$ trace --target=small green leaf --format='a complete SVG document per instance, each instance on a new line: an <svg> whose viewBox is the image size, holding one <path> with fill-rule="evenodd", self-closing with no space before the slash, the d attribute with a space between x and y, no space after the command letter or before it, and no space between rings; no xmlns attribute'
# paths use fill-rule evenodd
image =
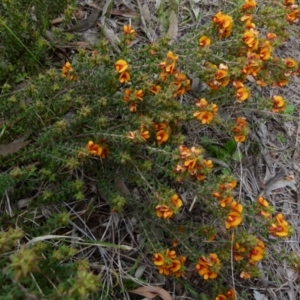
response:
<svg viewBox="0 0 300 300"><path fill-rule="evenodd" d="M290 104L289 103L286 107L284 112L288 114L293 114L294 113L294 109L295 109L294 105Z"/></svg>
<svg viewBox="0 0 300 300"><path fill-rule="evenodd" d="M233 159L239 162L242 160L242 155L240 151L237 150L233 153L232 158Z"/></svg>
<svg viewBox="0 0 300 300"><path fill-rule="evenodd" d="M224 145L224 148L227 150L230 155L233 154L236 149L236 143L234 139L232 139L228 140Z"/></svg>

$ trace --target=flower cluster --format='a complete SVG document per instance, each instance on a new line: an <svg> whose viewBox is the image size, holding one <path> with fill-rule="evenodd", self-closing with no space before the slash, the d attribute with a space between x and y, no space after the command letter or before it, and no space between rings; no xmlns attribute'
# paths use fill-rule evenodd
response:
<svg viewBox="0 0 300 300"><path fill-rule="evenodd" d="M240 225L243 219L242 213L243 211L243 206L239 203L237 201L233 201L230 205L230 210L228 214L227 215L225 222L225 228L228 229L236 227Z"/></svg>
<svg viewBox="0 0 300 300"><path fill-rule="evenodd" d="M130 75L128 71L127 71L129 66L127 62L125 60L121 59L117 61L116 62L114 66L115 70L119 73L119 79L120 83L125 83L129 82L130 78Z"/></svg>
<svg viewBox="0 0 300 300"><path fill-rule="evenodd" d="M259 215L265 218L270 219L272 214L274 210L270 205L269 203L264 197L260 196L257 199L257 204L259 211Z"/></svg>
<svg viewBox="0 0 300 300"><path fill-rule="evenodd" d="M101 145L98 144L93 142L94 141L89 141L87 144L87 149L89 153L93 156L98 156L102 158L103 159L107 158L109 150L108 149L108 145L104 142L106 141L101 140Z"/></svg>
<svg viewBox="0 0 300 300"><path fill-rule="evenodd" d="M184 145L179 146L180 161L175 167L175 172L183 175L183 173L189 174L193 178L199 181L203 181L206 177L211 171L213 167L213 164L211 160L207 160L203 158L201 149L194 147L188 148ZM179 176L178 181L183 180Z"/></svg>
<svg viewBox="0 0 300 300"><path fill-rule="evenodd" d="M186 260L186 256L180 256L178 257L175 250L166 249L166 251L162 252L155 253L153 257L153 259L154 265L158 267L159 273L167 276L171 275L175 275L177 277L181 277L184 271L184 264Z"/></svg>
<svg viewBox="0 0 300 300"><path fill-rule="evenodd" d="M135 39L137 34L135 30L133 29L132 29L131 25L127 24L123 26L123 30L127 44L129 44Z"/></svg>
<svg viewBox="0 0 300 300"><path fill-rule="evenodd" d="M246 120L244 118L238 117L235 122L235 124L232 130L234 134L234 138L236 142L243 142L245 141L249 131L249 129L247 126Z"/></svg>
<svg viewBox="0 0 300 300"><path fill-rule="evenodd" d="M243 210L243 206L239 203L238 202L233 200L233 196L232 192L236 185L236 181L231 177L227 176L223 176L225 177L221 177L221 181L217 189L213 194L214 197L219 200L219 202L222 208L229 208L229 212L228 213L225 221L225 225L226 229L228 229L236 227L241 224L243 218L242 214Z"/></svg>
<svg viewBox="0 0 300 300"><path fill-rule="evenodd" d="M284 111L286 106L286 102L283 97L278 95L274 95L272 98L273 104L272 108L272 112L277 113L283 112Z"/></svg>
<svg viewBox="0 0 300 300"><path fill-rule="evenodd" d="M77 80L76 74L75 76L73 73L73 69L72 65L68 62L67 62L63 65L62 70L62 75L70 80L74 81Z"/></svg>
<svg viewBox="0 0 300 300"><path fill-rule="evenodd" d="M181 199L180 198L177 194L175 194L169 198L168 201L161 204L156 205L155 209L156 211L156 216L160 218L166 219L170 219L174 214L178 213L179 208L182 207L183 204Z"/></svg>
<svg viewBox="0 0 300 300"><path fill-rule="evenodd" d="M129 106L129 110L132 112L136 112L137 110L137 106L140 101L143 101L144 92L140 89L141 90L136 90L132 91L131 89L125 89L123 99Z"/></svg>
<svg viewBox="0 0 300 300"><path fill-rule="evenodd" d="M300 19L300 10L298 6L299 5L295 5L295 0L284 0L284 4L286 7L287 12L286 19L291 25Z"/></svg>
<svg viewBox="0 0 300 300"><path fill-rule="evenodd" d="M288 235L292 233L292 228L289 223L285 220L283 215L280 213L275 216L275 220L273 221L272 222L270 227L269 228L269 233L274 236L277 237L283 238L288 236Z"/></svg>
<svg viewBox="0 0 300 300"><path fill-rule="evenodd" d="M224 293L226 294L218 294L215 298L215 300L223 300L236 299L235 293L234 289L231 288L229 289Z"/></svg>
<svg viewBox="0 0 300 300"><path fill-rule="evenodd" d="M238 102L243 102L248 99L251 95L249 89L246 87L244 85L241 81L236 81L238 80L234 81L232 83L236 91L236 98Z"/></svg>
<svg viewBox="0 0 300 300"><path fill-rule="evenodd" d="M160 145L166 142L169 138L171 130L169 125L165 123L157 123L154 125L156 132L156 139L158 144Z"/></svg>
<svg viewBox="0 0 300 300"><path fill-rule="evenodd" d="M207 256L201 256L198 261L195 267L196 271L199 275L203 277L204 280L215 279L218 275L219 272L221 268L221 264L220 260L217 255L218 254L212 253L211 253Z"/></svg>
<svg viewBox="0 0 300 300"><path fill-rule="evenodd" d="M148 129L142 124L140 127L140 129L135 131L131 131L127 133L127 137L132 140L134 140L138 142L144 142L148 139L150 138L150 133Z"/></svg>
<svg viewBox="0 0 300 300"><path fill-rule="evenodd" d="M231 34L233 26L233 20L231 16L223 14L221 11L214 15L212 19L214 24L216 24L218 27L218 32L219 38L223 38L227 37Z"/></svg>
<svg viewBox="0 0 300 300"><path fill-rule="evenodd" d="M165 60L159 64L159 65L161 69L160 79L164 81L168 79L171 81L174 87L175 91L173 95L176 97L182 95L188 91L190 90L191 82L189 78L183 73L182 73L176 69L176 61L178 60L178 56L177 56L171 51L169 51Z"/></svg>
<svg viewBox="0 0 300 300"><path fill-rule="evenodd" d="M228 72L228 66L224 64L220 63L218 67L216 65L206 61L205 66L208 70L209 73L213 73L213 78L207 82L207 85L213 90L217 90L222 87L226 87L229 84L230 80Z"/></svg>
<svg viewBox="0 0 300 300"><path fill-rule="evenodd" d="M221 206L221 207L225 208L225 207L230 205L233 201L233 195L232 193L237 184L236 180L232 177L228 176L224 176L220 178L220 182L216 190L213 194L214 197L218 199Z"/></svg>
<svg viewBox="0 0 300 300"><path fill-rule="evenodd" d="M213 103L209 104L208 103L206 100L207 99L202 98L196 102L196 105L199 109L192 115L203 124L208 124L213 121L214 118L218 110L218 109L217 105Z"/></svg>

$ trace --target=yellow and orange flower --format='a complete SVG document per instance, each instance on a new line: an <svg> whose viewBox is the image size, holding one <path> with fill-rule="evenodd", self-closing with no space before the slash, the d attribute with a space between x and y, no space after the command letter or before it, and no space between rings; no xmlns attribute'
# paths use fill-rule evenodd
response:
<svg viewBox="0 0 300 300"><path fill-rule="evenodd" d="M134 35L134 36L136 35L136 31L133 29L132 29L131 25L128 24L123 26L123 30L124 34L130 35Z"/></svg>
<svg viewBox="0 0 300 300"><path fill-rule="evenodd" d="M225 38L229 36L231 34L233 26L233 20L231 16L227 15L224 15L221 11L214 15L212 19L214 23L218 25L218 30L219 38Z"/></svg>
<svg viewBox="0 0 300 300"><path fill-rule="evenodd" d="M240 225L243 219L242 214L236 211L232 211L230 212L229 212L226 218L225 224L225 228L228 229L236 227Z"/></svg>
<svg viewBox="0 0 300 300"><path fill-rule="evenodd" d="M165 259L163 255L164 254L159 253L155 253L153 256L153 262L155 266L161 266L165 263Z"/></svg>
<svg viewBox="0 0 300 300"><path fill-rule="evenodd" d="M184 269L184 264L186 260L186 257L184 256L177 257L176 253L174 250L166 249L167 250L163 253L159 252L154 254L153 257L153 261L154 265L158 267L159 273L168 276L172 274L173 274L177 277L181 277L183 273Z"/></svg>
<svg viewBox="0 0 300 300"><path fill-rule="evenodd" d="M171 218L173 216L174 212L169 206L165 205L157 205L155 208L156 212L156 216L160 218L167 219Z"/></svg>
<svg viewBox="0 0 300 300"><path fill-rule="evenodd" d="M233 257L235 261L239 261L244 259L245 251L246 251L245 247L243 247L240 243L236 243L233 247Z"/></svg>
<svg viewBox="0 0 300 300"><path fill-rule="evenodd" d="M177 194L174 194L171 198L171 202L173 203L176 208L178 208L182 207L183 204L182 201Z"/></svg>
<svg viewBox="0 0 300 300"><path fill-rule="evenodd" d="M285 64L287 68L295 68L297 65L297 63L294 59L290 58L285 58L287 59L282 59L283 63Z"/></svg>
<svg viewBox="0 0 300 300"><path fill-rule="evenodd" d="M262 61L266 61L270 59L271 57L272 48L270 43L269 41L265 41L258 49L259 55Z"/></svg>
<svg viewBox="0 0 300 300"><path fill-rule="evenodd" d="M246 120L240 117L238 117L235 122L235 125L232 130L234 134L234 138L236 142L243 142L245 141L249 131L249 129L247 126Z"/></svg>
<svg viewBox="0 0 300 300"><path fill-rule="evenodd" d="M218 294L215 298L215 300L227 300L227 296L222 294Z"/></svg>
<svg viewBox="0 0 300 300"><path fill-rule="evenodd" d="M158 85L155 85L151 87L150 90L152 93L157 94L158 94L161 89L162 88Z"/></svg>
<svg viewBox="0 0 300 300"><path fill-rule="evenodd" d="M221 264L220 260L217 255L218 254L212 253L210 253L207 257L203 256L199 258L198 263L197 263L195 268L197 273L201 276L203 276L204 280L215 279L218 275L219 272L221 268Z"/></svg>
<svg viewBox="0 0 300 300"><path fill-rule="evenodd" d="M115 66L115 70L119 73L122 73L126 71L128 68L128 63L124 60L121 59L116 62L114 68Z"/></svg>
<svg viewBox="0 0 300 300"><path fill-rule="evenodd" d="M261 241L259 241L263 244L260 244L254 247L250 250L249 257L249 262L251 263L255 263L263 259L264 255L265 248L263 242Z"/></svg>
<svg viewBox="0 0 300 300"><path fill-rule="evenodd" d="M274 95L272 98L273 101L272 112L277 113L283 112L285 109L286 103L283 97L278 95Z"/></svg>
<svg viewBox="0 0 300 300"><path fill-rule="evenodd" d="M269 40L273 40L277 38L277 35L276 34L271 32L267 32L266 34L266 38Z"/></svg>
<svg viewBox="0 0 300 300"><path fill-rule="evenodd" d="M211 43L211 39L208 37L204 35L205 36L201 36L199 39L199 43L200 47L208 47Z"/></svg>
<svg viewBox="0 0 300 300"><path fill-rule="evenodd" d="M200 110L195 112L193 115L193 116L203 124L209 124L214 118L218 110L218 109L217 105L213 103L209 104L207 103L206 99L202 98L196 102L196 106L200 108Z"/></svg>
<svg viewBox="0 0 300 300"><path fill-rule="evenodd" d="M102 146L100 146L100 145L93 142L94 141L89 141L87 144L87 148L90 154L94 156L98 156L104 159L107 157L109 150L108 151L108 146L104 141Z"/></svg>
<svg viewBox="0 0 300 300"><path fill-rule="evenodd" d="M130 74L126 71L124 72L122 72L119 77L120 84L121 83L125 83L129 82L130 78Z"/></svg>
<svg viewBox="0 0 300 300"><path fill-rule="evenodd" d="M73 73L73 69L72 65L68 62L67 62L63 65L62 70L62 74L64 77L68 77L68 79L73 81L77 80L77 79L76 75L72 74Z"/></svg>
<svg viewBox="0 0 300 300"><path fill-rule="evenodd" d="M278 214L275 218L275 222L271 224L271 225L269 228L269 233L273 235L274 236L282 238L287 237L292 231L292 229L289 223L285 220L283 215L282 214Z"/></svg>
<svg viewBox="0 0 300 300"><path fill-rule="evenodd" d="M245 10L247 10L253 8L257 7L256 6L256 1L254 0L245 0L245 3L242 7L243 12Z"/></svg>
<svg viewBox="0 0 300 300"><path fill-rule="evenodd" d="M240 278L245 279L250 279L251 278L251 274L249 272L243 271L240 273Z"/></svg>
<svg viewBox="0 0 300 300"><path fill-rule="evenodd" d="M226 296L230 299L235 299L236 298L235 294L235 290L232 288L228 289L226 292Z"/></svg>
<svg viewBox="0 0 300 300"><path fill-rule="evenodd" d="M236 90L236 98L238 102L242 102L248 99L250 96L251 95L248 89L244 85L241 81L234 81L233 84Z"/></svg>

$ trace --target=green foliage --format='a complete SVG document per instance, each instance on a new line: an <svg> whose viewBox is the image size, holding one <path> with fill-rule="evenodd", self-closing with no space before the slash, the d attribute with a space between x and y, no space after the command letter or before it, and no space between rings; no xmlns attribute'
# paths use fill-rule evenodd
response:
<svg viewBox="0 0 300 300"><path fill-rule="evenodd" d="M3 82L0 106L1 116L0 137L2 145L14 146L13 140L29 140L29 145L0 157L0 193L4 195L3 207L10 214L2 213L0 239L1 267L4 271L0 278L3 288L0 292L0 298L44 297L50 299L97 299L101 293L109 299L147 279L144 274L140 282L132 277L138 265L137 261L144 259L149 263L148 254L161 255L165 263L156 265L162 274L180 277L184 274L186 260L199 268L213 254L219 258L207 265L214 268L209 276L196 271L191 280L177 279L189 295L206 299L226 290L231 283L232 263L236 274L255 277L261 275L256 263L264 257L264 242L272 232L284 228L285 237L293 232L282 216L275 216L275 210L264 202L250 203L244 198L234 201L236 182L230 171L242 158L242 145L250 130L243 111L253 106L267 112L293 114L294 107L285 103L284 99L266 99L260 95L249 96L256 83L277 84L297 70L296 66L290 67L276 57L265 59L261 50L267 39L259 37L259 43L252 54L244 40L245 24L241 21L243 1L230 7L234 22L234 34L222 38L218 23L210 23L199 30L192 31L184 40L171 46L167 37L155 43L134 48L128 46L135 35L123 36L119 45L120 52L115 53L106 40L102 38L92 51L78 50L72 63L67 63L60 68L40 68L47 46L42 37L52 17L63 11L67 22L74 10L71 1L5 1L0 3L1 15L0 37L8 45L1 50L4 58L0 78ZM272 45L273 49L280 46L286 38L287 21L275 17L285 14L281 4L273 8L269 2L252 19L258 27L278 33L278 38ZM205 87L194 92L198 100L182 97L190 89L191 81L187 75L193 73ZM210 47L199 46L199 38L206 34L213 40ZM139 247L143 248L138 257L128 259L122 252L131 249L134 257ZM184 132L184 127L193 128L197 134L192 138ZM13 84L23 81L24 87L14 91ZM143 243L134 241L136 233L143 236ZM255 53L256 70L252 70L252 57ZM222 113L230 105L230 118ZM18 291L13 289L15 282L23 288ZM32 75L32 68L38 69L40 73ZM14 75L24 67L24 74ZM176 254L169 254L169 249L176 249ZM254 250L260 252L258 258L253 254ZM291 263L298 267L296 257ZM62 38L73 38L62 33Z"/></svg>
<svg viewBox="0 0 300 300"><path fill-rule="evenodd" d="M46 58L45 51L49 48L49 44L45 39L45 33L49 26L51 19L64 11L69 6L74 5L74 0L68 0L42 1L34 0L5 0L0 2L0 38L5 46L0 48L0 55L2 59L0 66L0 83L3 83L7 80L11 81L17 78L16 83L26 76L23 71L30 72L40 68L45 63L41 60Z"/></svg>

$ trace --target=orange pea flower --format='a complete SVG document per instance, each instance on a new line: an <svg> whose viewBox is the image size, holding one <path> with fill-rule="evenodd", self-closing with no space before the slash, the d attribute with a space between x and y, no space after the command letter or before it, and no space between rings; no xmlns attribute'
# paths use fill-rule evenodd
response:
<svg viewBox="0 0 300 300"><path fill-rule="evenodd" d="M145 141L150 138L150 134L148 130L146 129L144 125L141 125L140 128L140 134L143 140Z"/></svg>
<svg viewBox="0 0 300 300"><path fill-rule="evenodd" d="M261 59L261 60L266 61L270 59L271 57L271 53L272 49L271 45L269 41L265 41L262 46L261 45L258 49L259 55Z"/></svg>
<svg viewBox="0 0 300 300"><path fill-rule="evenodd" d="M284 111L286 103L285 102L285 101L282 96L275 95L272 97L273 103L272 112L277 113Z"/></svg>
<svg viewBox="0 0 300 300"><path fill-rule="evenodd" d="M118 73L122 73L128 69L128 63L124 60L121 59L119 60L115 63L115 69Z"/></svg>
<svg viewBox="0 0 300 300"><path fill-rule="evenodd" d="M235 290L231 288L228 290L227 289L226 296L230 299L235 299Z"/></svg>
<svg viewBox="0 0 300 300"><path fill-rule="evenodd" d="M243 210L243 206L236 201L233 201L230 206L232 211L235 211L241 214Z"/></svg>
<svg viewBox="0 0 300 300"><path fill-rule="evenodd" d="M121 83L125 83L129 82L130 78L130 74L126 71L124 72L122 72L119 77L120 84Z"/></svg>
<svg viewBox="0 0 300 300"><path fill-rule="evenodd" d="M137 99L141 101L143 100L144 93L143 90L136 90L134 93L136 99Z"/></svg>
<svg viewBox="0 0 300 300"><path fill-rule="evenodd" d="M176 208L180 208L183 204L182 201L176 193L175 196L174 194L171 198L171 201L174 205Z"/></svg>
<svg viewBox="0 0 300 300"><path fill-rule="evenodd" d="M208 47L211 43L211 39L208 37L204 35L205 36L201 36L199 39L199 43L200 47Z"/></svg>
<svg viewBox="0 0 300 300"><path fill-rule="evenodd" d="M215 300L227 300L227 296L222 294L218 294L215 298Z"/></svg>
<svg viewBox="0 0 300 300"><path fill-rule="evenodd" d="M236 243L233 247L233 257L235 261L239 261L243 259L244 259L244 254L246 250L240 243Z"/></svg>
<svg viewBox="0 0 300 300"><path fill-rule="evenodd" d="M153 261L154 265L158 266L162 266L165 262L165 260L164 256L160 253L155 253L153 257Z"/></svg>
<svg viewBox="0 0 300 300"><path fill-rule="evenodd" d="M171 218L173 215L174 213L175 212L166 205L158 205L155 207L156 211L156 216L160 218L167 219Z"/></svg>
<svg viewBox="0 0 300 300"><path fill-rule="evenodd" d="M123 100L126 102L128 102L130 99L131 94L131 90L129 89L125 89L124 92Z"/></svg>
<svg viewBox="0 0 300 300"><path fill-rule="evenodd" d="M125 34L132 35L136 35L136 34L135 30L131 28L131 25L127 24L129 25L124 25L123 27L123 31Z"/></svg>
<svg viewBox="0 0 300 300"><path fill-rule="evenodd" d="M178 60L178 56L177 56L171 51L170 50L167 54L167 58L173 61L174 61Z"/></svg>
<svg viewBox="0 0 300 300"><path fill-rule="evenodd" d="M282 59L282 60L286 66L286 67L291 68L293 68L297 66L297 62L291 58L285 58L287 59Z"/></svg>
<svg viewBox="0 0 300 300"><path fill-rule="evenodd" d="M228 229L236 227L241 224L241 223L243 219L242 214L236 211L231 211L227 216L225 223L225 228Z"/></svg>
<svg viewBox="0 0 300 300"><path fill-rule="evenodd" d="M63 65L62 70L62 72L63 76L67 77L69 73L73 71L72 65L68 62L67 62Z"/></svg>
<svg viewBox="0 0 300 300"><path fill-rule="evenodd" d="M247 10L253 8L257 7L256 6L256 1L254 0L245 0L245 4L242 6L242 10Z"/></svg>
<svg viewBox="0 0 300 300"><path fill-rule="evenodd" d="M250 96L251 95L249 91L246 87L241 87L236 90L236 97L237 101L242 102L248 99Z"/></svg>
<svg viewBox="0 0 300 300"><path fill-rule="evenodd" d="M89 141L87 145L87 148L91 155L96 156L100 156L100 158L103 151L103 148L98 144L94 143L93 141Z"/></svg>
<svg viewBox="0 0 300 300"><path fill-rule="evenodd" d="M250 279L251 278L251 274L249 272L243 271L242 271L240 275L240 278L245 279Z"/></svg>
<svg viewBox="0 0 300 300"><path fill-rule="evenodd" d="M269 228L269 233L273 235L274 236L282 238L287 237L289 235L289 231L288 227L284 226L276 225L278 224L273 223Z"/></svg>
<svg viewBox="0 0 300 300"><path fill-rule="evenodd" d="M269 40L273 40L277 38L277 35L276 34L271 32L267 32L266 34L266 38Z"/></svg>
<svg viewBox="0 0 300 300"><path fill-rule="evenodd" d="M269 203L268 202L264 197L260 196L259 198L258 196L257 202L258 204L264 207L269 207Z"/></svg>
<svg viewBox="0 0 300 300"><path fill-rule="evenodd" d="M162 88L158 85L155 85L151 87L150 90L152 93L157 94L158 94L161 89Z"/></svg>
<svg viewBox="0 0 300 300"><path fill-rule="evenodd" d="M199 258L198 263L197 263L195 268L197 272L200 276L203 276L204 280L215 279L218 275L221 265L220 261L216 253L210 253L207 257L203 256Z"/></svg>

